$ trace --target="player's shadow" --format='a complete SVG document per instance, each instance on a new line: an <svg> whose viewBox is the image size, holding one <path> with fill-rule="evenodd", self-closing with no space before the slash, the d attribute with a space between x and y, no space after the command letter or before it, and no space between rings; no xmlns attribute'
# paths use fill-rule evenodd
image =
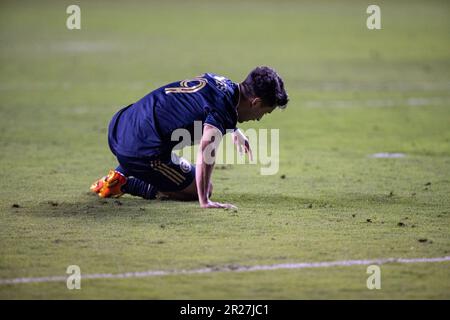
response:
<svg viewBox="0 0 450 320"><path fill-rule="evenodd" d="M195 212L200 209L197 201L184 202L180 201L156 200L147 200L136 197L127 196L117 199L101 199L90 192L79 196L77 202L44 200L31 209L34 214L50 217L56 217L90 218L110 220L147 216L157 219L169 216L188 219ZM344 209L360 207L408 204L420 207L430 205L421 202L411 196L402 196L391 194L367 194L361 193L321 195L316 198L292 194L288 195L275 193L271 194L245 193L247 192L233 193L221 192L212 196L213 201L233 203L241 209L259 209L264 210L276 207L277 211L289 210L300 210L337 208Z"/></svg>
<svg viewBox="0 0 450 320"><path fill-rule="evenodd" d="M161 216L175 216L179 217L188 215L189 207L196 208L197 202L191 202L189 203L176 201L158 200L147 200L137 197L125 196L118 199L102 199L91 193L87 193L80 196L76 202L47 200L42 201L32 208L28 208L36 215L58 218L88 218L103 219L107 220L136 218L142 216L152 216L157 218Z"/></svg>

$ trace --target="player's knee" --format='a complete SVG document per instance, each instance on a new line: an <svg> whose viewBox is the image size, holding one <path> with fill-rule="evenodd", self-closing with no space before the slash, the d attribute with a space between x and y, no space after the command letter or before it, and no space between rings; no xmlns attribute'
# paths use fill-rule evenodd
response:
<svg viewBox="0 0 450 320"><path fill-rule="evenodd" d="M162 193L162 197L165 198L172 200L185 201L191 201L196 200L198 199L196 193L195 195L192 193L184 191L179 191L177 192L160 192L161 195Z"/></svg>
<svg viewBox="0 0 450 320"><path fill-rule="evenodd" d="M172 196L172 198L179 200L185 201L189 201L198 200L198 196L197 191L195 180L190 184L190 185L181 191L173 193Z"/></svg>
<svg viewBox="0 0 450 320"><path fill-rule="evenodd" d="M183 190L182 191L174 192L165 192L164 194L167 196L171 199L175 200L190 201L198 200L198 195L197 188L195 180L190 184L190 185ZM213 185L210 181L208 188L208 197L211 197L213 190Z"/></svg>
<svg viewBox="0 0 450 320"><path fill-rule="evenodd" d="M194 181L189 187L185 189L181 192L182 196L185 200L198 200L198 193L196 184L194 179ZM213 184L210 182L208 186L208 197L211 197L213 190Z"/></svg>
<svg viewBox="0 0 450 320"><path fill-rule="evenodd" d="M183 191L178 193L178 196L179 200L187 201L191 201L198 200L198 195L196 190L185 190Z"/></svg>

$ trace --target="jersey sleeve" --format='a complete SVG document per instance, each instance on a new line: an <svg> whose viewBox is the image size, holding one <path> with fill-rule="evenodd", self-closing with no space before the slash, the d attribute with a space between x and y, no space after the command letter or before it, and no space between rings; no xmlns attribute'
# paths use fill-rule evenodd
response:
<svg viewBox="0 0 450 320"><path fill-rule="evenodd" d="M208 109L206 118L204 123L216 127L224 136L227 132L227 130L236 130L237 115L232 98L237 86L231 81L223 77L212 74L208 75L213 79L216 92L213 105L210 105Z"/></svg>
<svg viewBox="0 0 450 320"><path fill-rule="evenodd" d="M216 128L224 135L226 134L225 121L225 117L215 110L211 110L213 111L210 111L206 118L204 122L204 124L208 124Z"/></svg>

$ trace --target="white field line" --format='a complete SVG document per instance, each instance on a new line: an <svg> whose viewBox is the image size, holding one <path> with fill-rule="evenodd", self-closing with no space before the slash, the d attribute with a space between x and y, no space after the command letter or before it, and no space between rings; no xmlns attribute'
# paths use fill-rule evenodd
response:
<svg viewBox="0 0 450 320"><path fill-rule="evenodd" d="M285 269L325 268L330 267L343 267L359 265L378 265L390 263L410 264L413 263L426 263L450 261L450 256L443 257L429 258L414 258L410 259L398 258L392 258L368 260L346 260L340 261L318 262L293 263L266 265L244 266L233 266L211 267L187 270L151 270L139 272L132 272L113 274L109 273L101 274L81 274L81 279L111 279L138 278L162 276L173 275L185 275L224 272L242 272L265 271ZM7 279L0 279L0 285L10 284L31 283L54 282L66 281L68 276L50 276L46 277L35 277Z"/></svg>
<svg viewBox="0 0 450 320"><path fill-rule="evenodd" d="M371 158L404 158L406 155L402 153L376 153L368 156Z"/></svg>

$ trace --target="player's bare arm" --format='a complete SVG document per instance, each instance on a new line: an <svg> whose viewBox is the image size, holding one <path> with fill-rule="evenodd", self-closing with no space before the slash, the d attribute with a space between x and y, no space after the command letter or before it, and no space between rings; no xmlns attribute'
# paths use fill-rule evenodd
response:
<svg viewBox="0 0 450 320"><path fill-rule="evenodd" d="M226 204L210 201L208 193L215 162L216 150L221 141L222 135L218 129L205 123L202 138L199 144L196 165L196 180L199 204L203 208L226 208L231 209L236 207L231 204Z"/></svg>

